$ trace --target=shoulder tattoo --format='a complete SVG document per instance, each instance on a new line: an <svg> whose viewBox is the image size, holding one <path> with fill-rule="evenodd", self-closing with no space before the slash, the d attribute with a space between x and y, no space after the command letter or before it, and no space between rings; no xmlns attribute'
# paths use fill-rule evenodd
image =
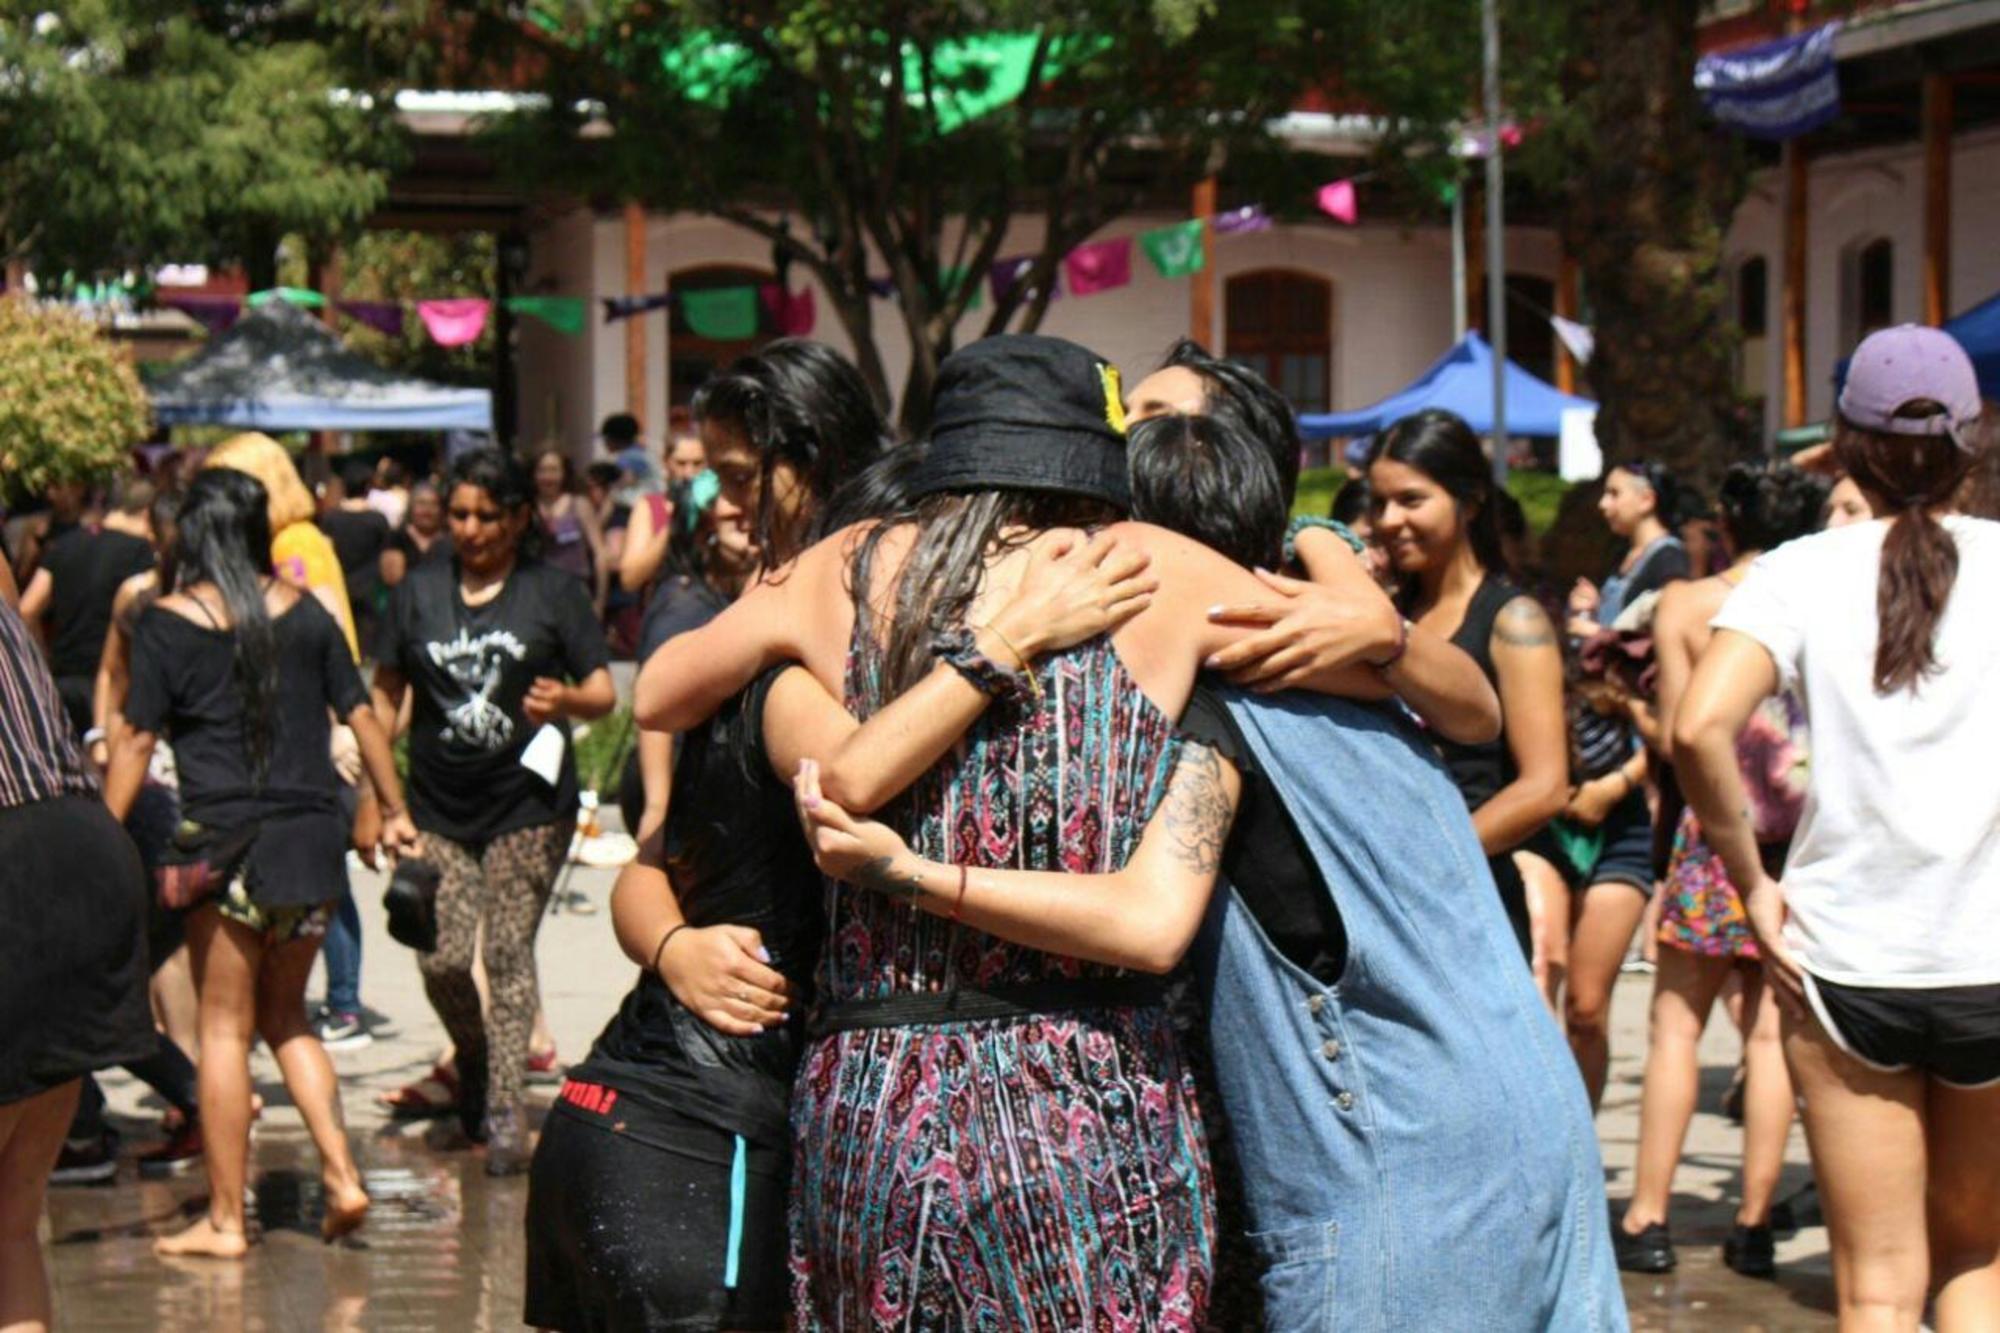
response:
<svg viewBox="0 0 2000 1333"><path fill-rule="evenodd" d="M1185 743L1165 796L1163 814L1173 855L1197 874L1213 874L1219 867L1233 817L1233 805L1225 788L1220 758L1213 748L1194 742Z"/></svg>
<svg viewBox="0 0 2000 1333"><path fill-rule="evenodd" d="M1494 636L1498 641L1511 647L1541 647L1554 645L1556 641L1553 627L1545 611L1531 598L1523 596L1510 601L1502 608L1494 623Z"/></svg>

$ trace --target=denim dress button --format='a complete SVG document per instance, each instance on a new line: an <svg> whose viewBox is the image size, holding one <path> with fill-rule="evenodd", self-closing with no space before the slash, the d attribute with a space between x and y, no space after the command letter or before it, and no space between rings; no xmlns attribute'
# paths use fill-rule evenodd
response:
<svg viewBox="0 0 2000 1333"><path fill-rule="evenodd" d="M1352 1111L1356 1100L1353 1094L1347 1091L1342 1091L1335 1099L1337 1107L1343 1111Z"/></svg>
<svg viewBox="0 0 2000 1333"><path fill-rule="evenodd" d="M1325 1002L1325 997L1321 994L1315 993L1308 998L1307 1003L1308 1012L1316 1016L1322 1012Z"/></svg>
<svg viewBox="0 0 2000 1333"><path fill-rule="evenodd" d="M1341 1052L1341 1045L1337 1040L1329 1039L1321 1046L1321 1052L1326 1059L1330 1061L1337 1060Z"/></svg>

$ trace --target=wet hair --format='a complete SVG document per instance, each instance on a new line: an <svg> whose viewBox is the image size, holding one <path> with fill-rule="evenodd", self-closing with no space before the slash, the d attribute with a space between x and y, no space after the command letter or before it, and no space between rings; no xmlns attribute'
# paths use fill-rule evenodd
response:
<svg viewBox="0 0 2000 1333"><path fill-rule="evenodd" d="M1271 452L1236 420L1212 415L1169 414L1133 424L1127 439L1133 517L1197 540L1243 566L1276 569L1281 561L1288 510Z"/></svg>
<svg viewBox="0 0 2000 1333"><path fill-rule="evenodd" d="M1330 503L1328 517L1351 527L1354 523L1372 520L1373 490L1365 474L1356 473L1345 481Z"/></svg>
<svg viewBox="0 0 2000 1333"><path fill-rule="evenodd" d="M1696 515L1700 507L1698 498L1686 490L1663 465L1644 459L1630 459L1611 464L1611 470L1621 471L1638 480L1652 492L1655 498L1655 516L1671 532L1675 532L1686 519Z"/></svg>
<svg viewBox="0 0 2000 1333"><path fill-rule="evenodd" d="M1821 510L1829 489L1826 483L1786 463L1737 462L1726 471L1719 487L1716 518L1736 554L1766 551L1818 529Z"/></svg>
<svg viewBox="0 0 2000 1333"><path fill-rule="evenodd" d="M1482 567L1493 574L1509 572L1503 549L1498 491L1490 463L1469 425L1454 413L1433 407L1400 419L1382 433L1370 455L1369 464L1384 458L1414 468L1444 489L1457 503L1471 549Z"/></svg>
<svg viewBox="0 0 2000 1333"><path fill-rule="evenodd" d="M178 493L157 488L147 511L157 552L155 569L157 595L164 596L174 590L176 568L175 553L178 513L183 497Z"/></svg>
<svg viewBox="0 0 2000 1333"><path fill-rule="evenodd" d="M517 551L517 560L539 559L542 544L539 523L534 520L535 492L531 471L515 456L496 447L486 446L467 451L454 460L447 471L442 498L448 506L450 493L460 486L470 486L483 490L496 506L505 512L528 515L530 521L525 524Z"/></svg>
<svg viewBox="0 0 2000 1333"><path fill-rule="evenodd" d="M928 451L928 441L912 441L891 448L841 485L823 506L821 526L828 532L837 531L854 523L891 516L905 510L913 503L912 487L919 469Z"/></svg>
<svg viewBox="0 0 2000 1333"><path fill-rule="evenodd" d="M1042 532L1060 527L1093 528L1117 521L1123 515L1105 501L1038 491L989 490L931 494L885 520L861 543L850 567L849 584L856 611L858 638L868 659L870 704L887 703L914 685L933 667L932 642L938 633L965 624L966 615L983 582L989 562L1003 551L1026 545ZM878 617L871 592L874 557L883 533L913 523L916 535L899 574L888 615Z"/></svg>
<svg viewBox="0 0 2000 1333"><path fill-rule="evenodd" d="M1245 366L1213 356L1199 342L1183 337L1171 347L1160 368L1183 368L1200 376L1205 386L1204 414L1221 419L1230 429L1262 443L1274 463L1283 500L1288 507L1296 494L1303 445L1295 412L1289 401L1260 375Z"/></svg>
<svg viewBox="0 0 2000 1333"><path fill-rule="evenodd" d="M889 446L888 429L865 381L851 363L823 344L803 338L780 339L731 364L724 373L705 382L694 396L693 409L697 419L725 423L741 432L759 459L762 484L755 528L758 547L775 564L797 554L789 541L778 540L771 480L779 464L789 465L801 479L814 506L805 539L808 544L827 531L824 503L844 481L869 465Z"/></svg>
<svg viewBox="0 0 2000 1333"><path fill-rule="evenodd" d="M586 479L602 487L608 491L615 490L621 483L624 474L617 464L606 460L599 460L589 464L585 470Z"/></svg>
<svg viewBox="0 0 2000 1333"><path fill-rule="evenodd" d="M177 512L173 562L181 586L207 581L218 589L230 619L236 693L243 703L245 752L255 781L260 785L266 776L272 747L277 650L274 626L265 604L262 578L271 574L269 497L263 484L246 472L224 467L201 471L191 483Z"/></svg>
<svg viewBox="0 0 2000 1333"><path fill-rule="evenodd" d="M1949 504L1975 459L1946 435L1905 435L1860 428L1837 414L1834 435L1835 455L1843 468L1871 498L1880 498L1877 516L1892 520L1883 543L1877 589L1878 642L1874 667L1874 687L1882 695L1909 688L1940 669L1935 653L1935 633L1953 591L1959 567L1959 550L1951 534L1930 511ZM1944 411L1941 405L1926 399L1905 404L1895 415L1901 419L1924 419Z"/></svg>

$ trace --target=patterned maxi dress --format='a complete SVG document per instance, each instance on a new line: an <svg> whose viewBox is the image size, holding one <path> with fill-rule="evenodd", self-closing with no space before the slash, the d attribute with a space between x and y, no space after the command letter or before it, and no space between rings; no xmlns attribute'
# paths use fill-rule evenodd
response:
<svg viewBox="0 0 2000 1333"><path fill-rule="evenodd" d="M837 1032L810 1046L794 1089L791 1236L794 1299L799 1329L1026 1330L1179 1330L1200 1327L1208 1298L1213 1221L1209 1167L1192 1085L1163 1007L1071 1011L1041 1018ZM1172 723L1147 699L1102 638L1041 663L1044 704L996 702L959 746L885 815L923 856L973 865L1089 873L1118 869L1130 856L1164 789L1178 750ZM990 988L1064 977L1120 975L1116 970L1023 948L882 897L830 884L820 994L827 1002L945 989L949 983ZM846 694L857 717L880 705L869 674L851 651Z"/></svg>

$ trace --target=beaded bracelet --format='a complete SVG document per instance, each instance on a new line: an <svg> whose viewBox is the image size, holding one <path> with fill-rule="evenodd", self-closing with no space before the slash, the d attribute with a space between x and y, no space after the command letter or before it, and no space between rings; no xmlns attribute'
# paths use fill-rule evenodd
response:
<svg viewBox="0 0 2000 1333"><path fill-rule="evenodd" d="M994 699L1027 693L1026 674L1001 667L980 650L971 629L961 626L936 634L932 641L932 654L956 671L978 690Z"/></svg>

